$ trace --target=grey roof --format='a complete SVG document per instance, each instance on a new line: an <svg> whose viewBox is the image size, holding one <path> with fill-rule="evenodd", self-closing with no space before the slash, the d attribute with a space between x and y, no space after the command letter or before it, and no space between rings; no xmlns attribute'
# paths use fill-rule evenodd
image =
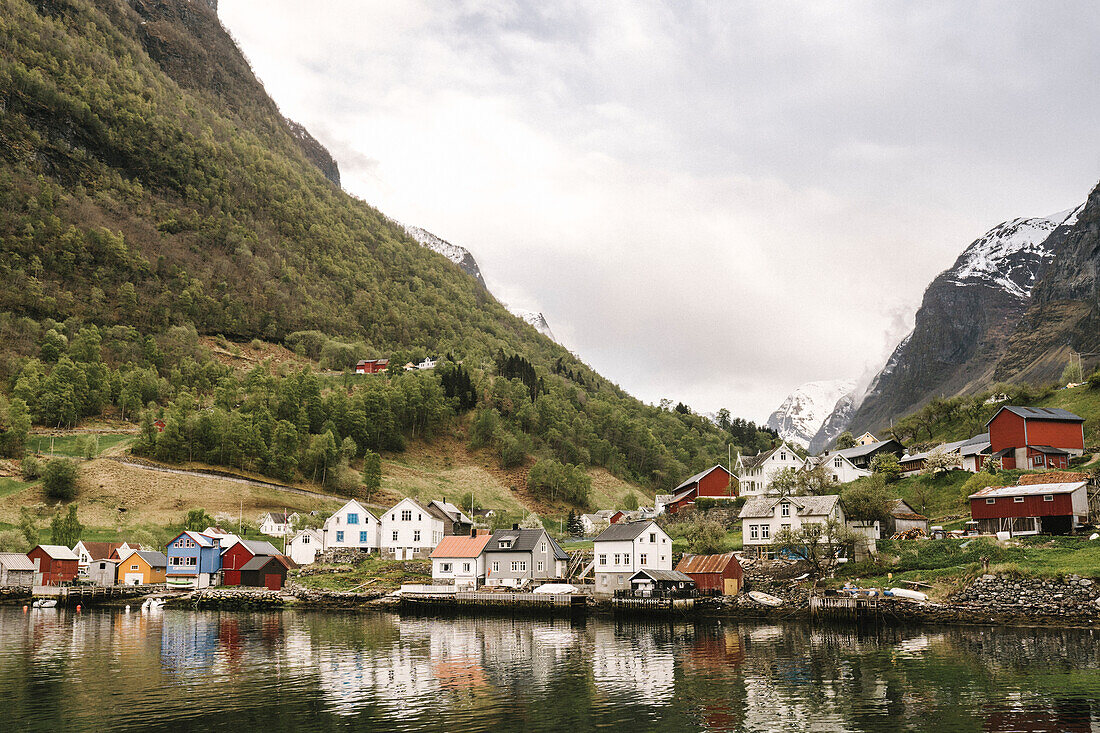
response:
<svg viewBox="0 0 1100 733"><path fill-rule="evenodd" d="M1006 410L1026 419L1052 420L1078 422L1085 422L1084 418L1061 408L1030 407L1018 406L1002 406L986 424L987 427L1002 411Z"/></svg>
<svg viewBox="0 0 1100 733"><path fill-rule="evenodd" d="M286 567L273 556L257 555L251 559L240 568L241 571L253 571L261 569L269 564L269 563L274 562L281 567Z"/></svg>
<svg viewBox="0 0 1100 733"><path fill-rule="evenodd" d="M753 469L762 464L765 460L780 448L777 447L754 456L741 456L741 461L745 469Z"/></svg>
<svg viewBox="0 0 1100 733"><path fill-rule="evenodd" d="M67 547L59 545L47 545L43 544L38 546L45 551L48 556L55 560L77 560L79 559L73 550Z"/></svg>
<svg viewBox="0 0 1100 733"><path fill-rule="evenodd" d="M272 556L280 554L279 550L268 542L257 540L245 540L243 539L239 541L255 555Z"/></svg>
<svg viewBox="0 0 1100 733"><path fill-rule="evenodd" d="M961 450L968 441L957 441L943 444L931 450L911 455L903 455L899 461L904 462L926 459L931 453L938 451L943 453L950 454Z"/></svg>
<svg viewBox="0 0 1100 733"><path fill-rule="evenodd" d="M898 448L904 448L899 442L893 439L875 442L870 444L843 449L830 451L826 455L833 456L839 455L849 459L862 457L877 452L886 448L891 444L896 444Z"/></svg>
<svg viewBox="0 0 1100 733"><path fill-rule="evenodd" d="M694 583L694 580L688 575L680 571L672 570L643 569L638 571L631 576L630 580L632 581L640 576L646 576L656 581L675 582L687 582Z"/></svg>
<svg viewBox="0 0 1100 733"><path fill-rule="evenodd" d="M825 516L832 512L839 500L839 495L825 495L821 496L763 496L749 497L739 514L739 518L752 518L769 517L773 515L774 507L782 501L787 501L796 507L796 511L799 516Z"/></svg>
<svg viewBox="0 0 1100 733"><path fill-rule="evenodd" d="M522 529L514 530L497 530L492 536L489 543L485 548L485 552L532 552L540 539L545 536L550 542L557 559L568 559L568 556L543 529ZM510 548L499 548L499 541L509 538L515 539Z"/></svg>
<svg viewBox="0 0 1100 733"><path fill-rule="evenodd" d="M1050 446L1042 445L1029 445L1029 447L1039 451L1047 455L1069 455L1068 451Z"/></svg>
<svg viewBox="0 0 1100 733"><path fill-rule="evenodd" d="M626 522L622 522L611 525L600 533L593 541L595 542L606 541L627 541L635 539L646 531L650 524L654 524L653 520L642 520L644 521Z"/></svg>
<svg viewBox="0 0 1100 733"><path fill-rule="evenodd" d="M144 559L150 566L154 568L167 566L167 559L165 554L157 551L142 551L140 550L135 553Z"/></svg>
<svg viewBox="0 0 1100 733"><path fill-rule="evenodd" d="M472 524L470 518L463 513L459 508L449 502L434 500L429 503L428 508L430 512L433 508L444 514L447 521L454 523L459 523Z"/></svg>
<svg viewBox="0 0 1100 733"><path fill-rule="evenodd" d="M0 553L0 566L7 568L10 571L35 571L33 562L24 553Z"/></svg>
<svg viewBox="0 0 1100 733"><path fill-rule="evenodd" d="M964 440L964 445L968 445L984 443L990 443L990 434L987 432L981 434L975 435L965 441Z"/></svg>
<svg viewBox="0 0 1100 733"><path fill-rule="evenodd" d="M682 489L691 485L696 484L704 477L715 470L720 469L728 474L730 474L725 467L717 464L690 477L683 482L672 491L673 495Z"/></svg>

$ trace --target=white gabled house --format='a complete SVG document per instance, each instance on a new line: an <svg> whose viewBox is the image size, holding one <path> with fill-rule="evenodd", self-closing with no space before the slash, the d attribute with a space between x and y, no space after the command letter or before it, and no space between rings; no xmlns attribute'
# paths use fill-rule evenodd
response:
<svg viewBox="0 0 1100 733"><path fill-rule="evenodd" d="M758 496L768 494L776 474L785 469L801 470L806 462L788 445L784 442L777 447L754 456L744 456L739 454L736 463L736 473L740 483L740 494L747 496Z"/></svg>
<svg viewBox="0 0 1100 733"><path fill-rule="evenodd" d="M862 477L871 476L872 470L857 467L848 457L838 454L814 456L805 459L804 470L811 471L820 466L833 483L842 484L850 482Z"/></svg>
<svg viewBox="0 0 1100 733"><path fill-rule="evenodd" d="M322 530L324 551L343 548L358 549L365 552L378 552L380 547L380 520L355 500L350 500L342 507L325 521Z"/></svg>
<svg viewBox="0 0 1100 733"><path fill-rule="evenodd" d="M431 553L433 581L441 581L452 584L458 589L474 590L485 582L486 574L486 557L484 551L492 536L492 532L473 530L471 535L463 536L456 535L444 537L441 543Z"/></svg>
<svg viewBox="0 0 1100 733"><path fill-rule="evenodd" d="M672 571L672 539L653 519L635 522L622 522L611 525L595 538L593 545L596 594L611 595L617 590L630 590L630 576L642 569Z"/></svg>
<svg viewBox="0 0 1100 733"><path fill-rule="evenodd" d="M399 560L428 557L448 532L448 527L451 523L451 518L437 507L430 504L426 506L411 498L406 497L384 513L381 522L381 551L386 555Z"/></svg>
<svg viewBox="0 0 1100 733"><path fill-rule="evenodd" d="M288 541L286 552L287 556L300 566L311 564L316 561L316 556L324 550L324 537L321 530L308 528L300 530Z"/></svg>
<svg viewBox="0 0 1100 733"><path fill-rule="evenodd" d="M299 518L298 513L288 514L280 512L281 513L269 513L264 516L259 528L259 532L268 536L279 537L283 537L293 531L293 527Z"/></svg>
<svg viewBox="0 0 1100 733"><path fill-rule="evenodd" d="M742 521L742 536L746 554L766 554L772 541L781 530L797 531L805 524L824 523L832 519L844 524L845 519L838 495L819 496L755 496L748 499L738 515Z"/></svg>

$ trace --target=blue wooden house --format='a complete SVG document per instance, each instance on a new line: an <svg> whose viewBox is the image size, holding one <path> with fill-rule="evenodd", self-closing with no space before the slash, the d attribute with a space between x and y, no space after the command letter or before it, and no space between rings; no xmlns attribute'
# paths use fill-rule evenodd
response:
<svg viewBox="0 0 1100 733"><path fill-rule="evenodd" d="M166 545L167 566L166 577L169 585L189 585L196 588L208 587L216 583L218 575L222 568L221 561L221 537L213 537L192 531L185 531Z"/></svg>

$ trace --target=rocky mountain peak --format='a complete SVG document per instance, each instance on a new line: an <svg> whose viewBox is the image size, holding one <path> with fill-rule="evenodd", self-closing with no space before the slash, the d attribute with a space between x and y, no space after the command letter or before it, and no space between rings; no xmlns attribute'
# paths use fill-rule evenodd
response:
<svg viewBox="0 0 1100 733"><path fill-rule="evenodd" d="M847 380L815 381L803 384L790 393L780 406L768 419L766 426L776 431L782 439L805 448L809 446L842 399L850 396L856 388L856 379Z"/></svg>

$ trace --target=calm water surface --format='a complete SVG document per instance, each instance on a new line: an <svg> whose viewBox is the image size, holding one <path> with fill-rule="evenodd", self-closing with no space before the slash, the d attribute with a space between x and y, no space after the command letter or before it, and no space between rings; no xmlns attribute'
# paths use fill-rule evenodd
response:
<svg viewBox="0 0 1100 733"><path fill-rule="evenodd" d="M1100 731L1100 634L1083 630L927 628L871 632L793 624L631 624L592 619L580 625L562 621L403 618L393 615L158 611L151 613L40 611L0 608L0 706L9 730L310 730L567 731L610 730L891 731L895 730Z"/></svg>

